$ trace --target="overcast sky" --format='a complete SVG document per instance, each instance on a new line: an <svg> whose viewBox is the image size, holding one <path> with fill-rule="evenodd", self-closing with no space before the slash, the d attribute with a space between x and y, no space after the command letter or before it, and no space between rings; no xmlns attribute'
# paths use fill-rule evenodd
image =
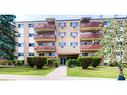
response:
<svg viewBox="0 0 127 95"><path fill-rule="evenodd" d="M16 21L30 21L43 20L47 17L54 17L57 19L75 19L83 17L86 15L89 15L93 17L91 18L97 18L101 15L113 15L118 14L123 15L127 15L127 0L1 0L0 5L0 13L3 14L14 14L17 16Z"/></svg>
<svg viewBox="0 0 127 95"><path fill-rule="evenodd" d="M80 19L82 17L87 17L96 18L100 18L101 15L16 15L17 19L16 17L16 21L36 21L45 20L45 18L56 18L56 20L69 19ZM103 15L103 17L114 17L114 15ZM117 15L117 17L127 17L127 15Z"/></svg>

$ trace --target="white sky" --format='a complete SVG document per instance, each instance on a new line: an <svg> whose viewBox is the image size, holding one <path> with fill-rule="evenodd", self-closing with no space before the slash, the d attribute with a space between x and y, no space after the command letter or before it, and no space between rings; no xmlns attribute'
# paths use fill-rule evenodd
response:
<svg viewBox="0 0 127 95"><path fill-rule="evenodd" d="M58 19L74 18L74 19L82 17L80 16L89 15L112 15L116 14L123 15L127 15L127 0L0 0L0 13L5 14L13 14L17 15L17 21L28 20L26 21L35 20L42 20L46 18L47 17L54 17L54 16Z"/></svg>

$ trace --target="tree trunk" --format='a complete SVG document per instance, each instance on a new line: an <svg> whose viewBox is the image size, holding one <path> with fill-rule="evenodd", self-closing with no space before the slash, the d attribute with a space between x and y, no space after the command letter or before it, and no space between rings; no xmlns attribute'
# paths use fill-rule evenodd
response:
<svg viewBox="0 0 127 95"><path fill-rule="evenodd" d="M119 75L118 80L125 80L124 74L123 73L123 69L121 65L122 64L118 64L119 71Z"/></svg>

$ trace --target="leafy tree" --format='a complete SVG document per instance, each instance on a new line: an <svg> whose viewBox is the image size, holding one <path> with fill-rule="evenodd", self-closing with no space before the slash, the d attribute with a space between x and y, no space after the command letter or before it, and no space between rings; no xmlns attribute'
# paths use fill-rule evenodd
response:
<svg viewBox="0 0 127 95"><path fill-rule="evenodd" d="M119 69L119 75L118 80L125 80L123 72L124 67L124 63L126 60L126 54L125 50L127 42L127 21L125 20L117 20L113 18L109 18L107 19L103 19L103 22L107 22L108 23L107 25L103 27L103 33L104 31L103 35L104 33L103 40L102 39L101 43L103 47L99 50L98 54L102 56L104 56L104 60L107 60L109 62L117 64L117 65Z"/></svg>
<svg viewBox="0 0 127 95"><path fill-rule="evenodd" d="M0 59L6 59L13 60L15 58L14 53L16 44L17 44L15 39L16 35L16 33L15 26L16 28L15 24L15 20L16 16L14 15L0 15Z"/></svg>

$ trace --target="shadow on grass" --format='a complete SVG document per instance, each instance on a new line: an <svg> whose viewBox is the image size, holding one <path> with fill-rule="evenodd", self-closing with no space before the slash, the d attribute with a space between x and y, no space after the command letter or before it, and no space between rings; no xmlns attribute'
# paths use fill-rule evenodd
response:
<svg viewBox="0 0 127 95"><path fill-rule="evenodd" d="M88 69L83 69L86 70L98 70L98 68L86 68Z"/></svg>

